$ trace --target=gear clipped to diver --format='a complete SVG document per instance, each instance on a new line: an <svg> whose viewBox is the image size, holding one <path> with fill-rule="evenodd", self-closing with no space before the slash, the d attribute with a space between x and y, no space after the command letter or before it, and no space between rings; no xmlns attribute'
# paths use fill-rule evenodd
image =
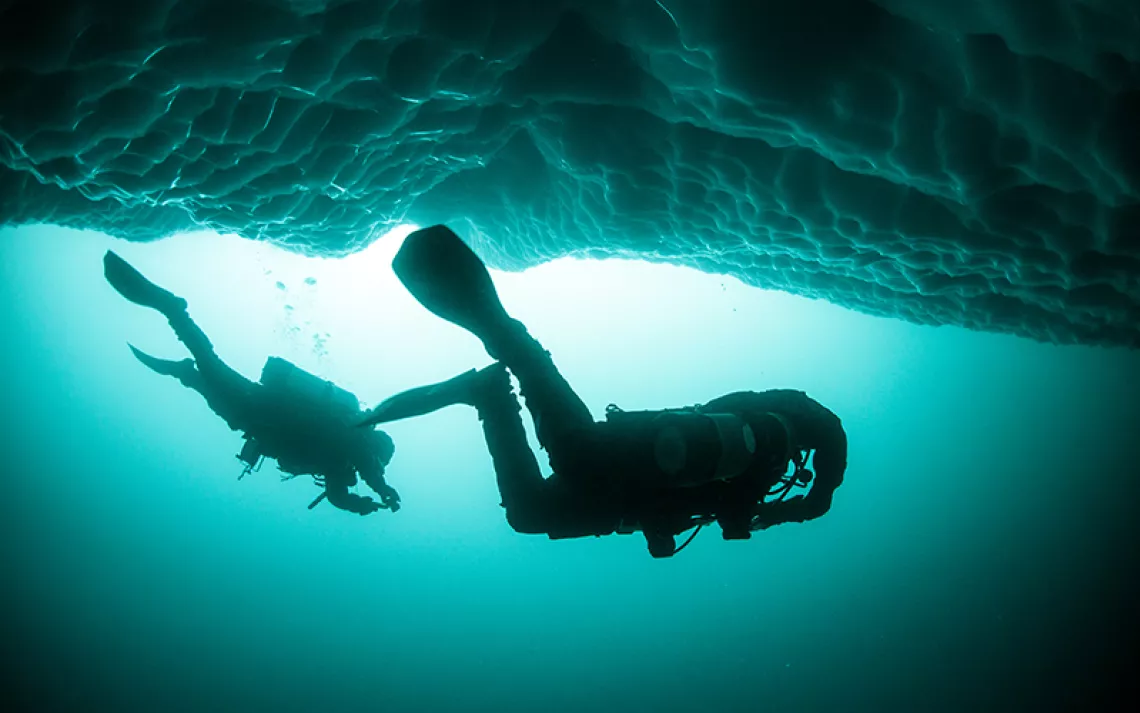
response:
<svg viewBox="0 0 1140 713"><path fill-rule="evenodd" d="M251 473L260 471L266 457L260 450L260 445L252 438L247 435L241 451L235 457L243 463L244 467L238 477L239 481ZM327 497L327 491L323 489L321 493L307 506L311 511ZM325 484L320 476L313 475L314 482L323 488ZM290 480L299 474L287 474L282 476L282 480Z"/></svg>
<svg viewBox="0 0 1140 713"><path fill-rule="evenodd" d="M240 452L236 457L239 461L245 464L243 469L238 478L239 481L252 472L259 472L263 464L265 457L261 451L260 446L255 440L247 435Z"/></svg>
<svg viewBox="0 0 1140 713"><path fill-rule="evenodd" d="M668 488L686 488L716 481L727 481L744 474L760 458L765 458L764 468L782 466L782 473L774 480L765 496L768 502L785 499L794 489L809 487L815 476L808 466L813 450L798 448L792 427L780 414L768 412L747 420L736 413L705 412L699 407L653 411L625 411L613 403L606 408L606 420L640 432L642 438L651 442L657 483ZM682 552L708 524L717 520L716 516L693 516L689 525L696 528L681 545L673 548L672 555ZM616 532L629 535L640 529L640 522L623 522ZM788 474L788 463L794 466Z"/></svg>
<svg viewBox="0 0 1140 713"><path fill-rule="evenodd" d="M282 403L288 403L299 409L324 419L341 422L346 427L353 425L359 420L360 412L359 400L355 395L331 382L308 372L281 357L269 357L264 365L259 383L271 392L276 394ZM242 449L236 457L245 465L237 480L241 480L250 473L260 471L266 456L257 440L247 434ZM282 480L288 480L301 475L310 475L322 491L307 507L311 510L327 497L323 476L306 471L283 470Z"/></svg>
<svg viewBox="0 0 1140 713"><path fill-rule="evenodd" d="M768 502L785 500L794 489L808 487L814 478L814 472L807 467L813 452L811 448L804 451L794 449L792 455L792 464L793 468L791 474L785 473L767 494Z"/></svg>

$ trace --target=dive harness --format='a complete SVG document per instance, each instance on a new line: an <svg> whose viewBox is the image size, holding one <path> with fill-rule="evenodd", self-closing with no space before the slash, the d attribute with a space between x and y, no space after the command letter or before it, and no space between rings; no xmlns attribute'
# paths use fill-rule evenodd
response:
<svg viewBox="0 0 1140 713"><path fill-rule="evenodd" d="M756 434L746 420L734 413L705 413L698 406L671 410L626 412L614 403L606 407L606 421L640 419L653 433L655 463L668 487L689 487L716 480L729 480L747 470L757 449ZM815 476L808 466L813 450L796 448L792 425L779 413L766 412L779 423L785 433L787 449L781 461L785 464L784 472L756 506L761 510L765 504L786 500L794 489L807 487ZM719 446L715 468L710 470L707 464L693 463L690 454L709 453L708 444L693 444L690 439L708 439L714 436ZM714 515L692 515L686 529L696 527L687 539L673 550L673 555L680 553L692 542L705 526L718 520ZM615 531L619 534L631 534L641 529L638 521L623 521ZM760 514L753 514L749 528L750 532L760 529ZM786 472L789 461L793 466L791 473Z"/></svg>

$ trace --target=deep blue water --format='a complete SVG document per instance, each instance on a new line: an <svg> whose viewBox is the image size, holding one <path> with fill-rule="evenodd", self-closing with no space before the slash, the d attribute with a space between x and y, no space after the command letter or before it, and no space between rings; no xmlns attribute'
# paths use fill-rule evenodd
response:
<svg viewBox="0 0 1140 713"><path fill-rule="evenodd" d="M223 358L253 378L268 355L282 355L375 403L392 392L489 363L476 340L416 306L389 273L394 239L344 261L313 260L233 238L195 234L144 246L49 227L0 232L3 524L5 688L18 710L121 711L734 711L1022 711L1107 709L1106 695L1132 689L1136 639L1127 629L1136 607L1136 451L1140 430L1140 354L1048 345L1002 336L879 319L685 270L633 263L559 262L519 274L495 274L505 302L544 344L599 418L610 401L631 409L690 404L739 389L800 387L841 415L851 440L850 468L830 514L815 522L777 527L744 542L724 542L714 527L673 560L652 561L640 536L554 542L513 533L505 523L475 414L462 406L388 428L398 447L388 475L405 500L402 512L361 518L307 503L319 492L303 478L281 483L272 466L238 483L240 437L213 416L198 396L136 364L125 342L170 358L184 355L160 316L122 301L102 280L100 255L111 246L151 278L187 298Z"/></svg>

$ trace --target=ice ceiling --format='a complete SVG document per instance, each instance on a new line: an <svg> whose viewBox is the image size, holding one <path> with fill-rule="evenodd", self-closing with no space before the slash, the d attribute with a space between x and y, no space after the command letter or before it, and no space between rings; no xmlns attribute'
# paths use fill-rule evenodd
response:
<svg viewBox="0 0 1140 713"><path fill-rule="evenodd" d="M747 282L926 324L954 324L1057 342L1140 346L1140 0L103 0L0 0L0 224L48 223L99 230L141 241L204 227L328 255L360 248L397 222L449 223L495 266L516 269L565 255L641 257L735 275Z"/></svg>

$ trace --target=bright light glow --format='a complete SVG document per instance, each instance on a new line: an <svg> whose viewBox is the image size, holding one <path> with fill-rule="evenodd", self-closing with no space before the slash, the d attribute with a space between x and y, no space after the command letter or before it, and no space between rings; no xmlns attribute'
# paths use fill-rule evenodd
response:
<svg viewBox="0 0 1140 713"><path fill-rule="evenodd" d="M504 305L540 339L593 410L600 415L609 401L646 408L702 401L728 391L793 385L810 391L851 392L854 381L844 376L856 368L862 381L893 365L889 357L902 324L858 315L829 304L749 287L734 279L673 266L623 260L595 261L564 259L517 273L493 272ZM409 296L391 270L390 262L413 226L401 226L358 253L340 259L311 258L264 243L208 233L186 234L154 244L127 243L102 236L54 230L35 243L47 251L68 256L67 268L47 264L36 278L50 291L59 279L78 287L84 284L107 299L105 310L123 322L114 335L162 356L178 357L185 353L160 318L122 303L102 282L98 260L103 249L113 249L154 281L188 299L192 316L204 327L224 360L254 378L269 354L281 355L358 393L366 403L420 382L439 380L490 361L477 339L431 315ZM857 363L849 352L838 362L827 346L838 341L859 346Z"/></svg>
<svg viewBox="0 0 1140 713"><path fill-rule="evenodd" d="M862 333L868 350L877 352L867 325L889 323L853 314L829 304L751 288L734 279L673 266L624 260L594 261L564 259L518 273L492 271L505 306L543 342L598 415L608 401L619 398L632 406L666 406L672 398L698 402L727 391L796 384L806 388L826 384L831 371L818 368L829 361L824 345L840 331L858 342ZM374 403L381 394L426 381L441 379L489 361L478 340L433 316L410 298L391 270L390 262L414 226L404 226L384 236L365 250L343 258L311 258L263 243L204 233L180 236L157 245L121 244L116 249L148 276L189 299L192 314L204 325L220 352L246 374L256 374L267 354L278 354L361 392L363 400ZM175 346L165 331L158 337Z"/></svg>

